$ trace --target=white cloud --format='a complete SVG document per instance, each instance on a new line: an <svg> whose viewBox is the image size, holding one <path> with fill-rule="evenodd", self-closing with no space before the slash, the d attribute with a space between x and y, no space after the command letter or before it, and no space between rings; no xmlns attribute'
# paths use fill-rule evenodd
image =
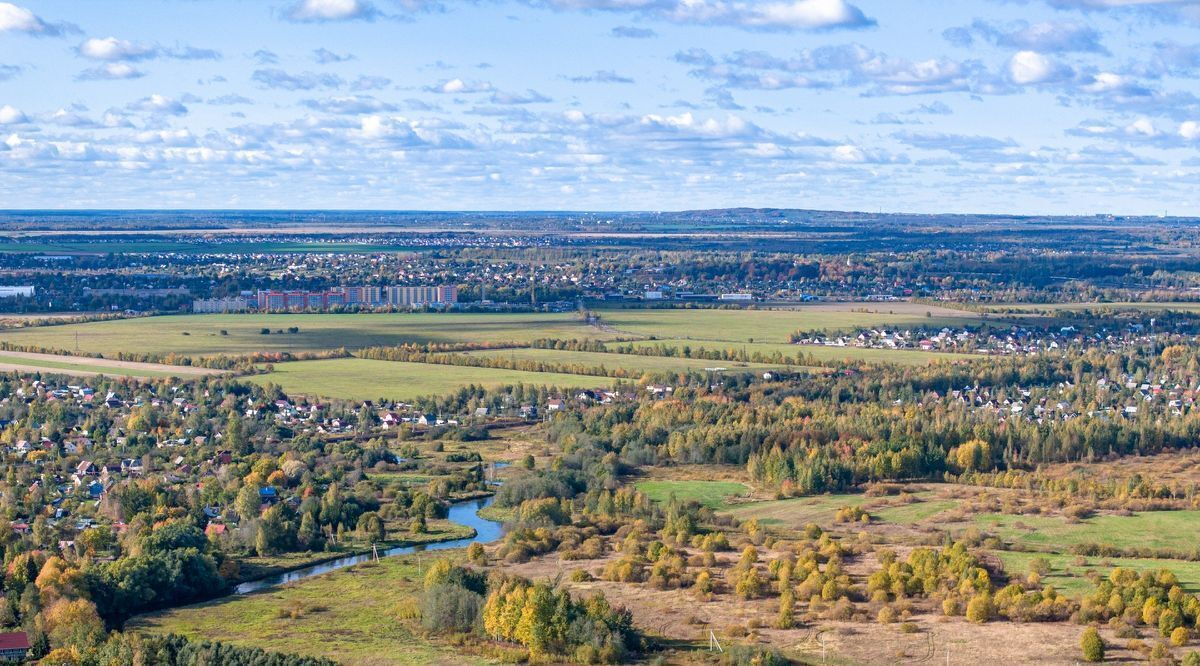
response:
<svg viewBox="0 0 1200 666"><path fill-rule="evenodd" d="M123 40L111 36L106 38L90 38L84 41L78 48L78 52L81 56L95 60L110 61L136 60L153 57L155 53L154 47Z"/></svg>
<svg viewBox="0 0 1200 666"><path fill-rule="evenodd" d="M489 82L483 81L465 81L460 78L452 78L454 79L445 80L431 86L428 86L424 89L429 92L448 94L458 94L488 92L493 91L493 86Z"/></svg>
<svg viewBox="0 0 1200 666"><path fill-rule="evenodd" d="M524 0L530 4L564 10L598 10L616 12L635 12L681 24L727 25L754 30L772 30L785 31L867 27L875 24L874 20L866 16L858 7L843 0L773 0L769 1L729 0Z"/></svg>
<svg viewBox="0 0 1200 666"><path fill-rule="evenodd" d="M1008 65L1008 73L1011 81L1019 85L1039 84L1062 79L1070 75L1070 70L1065 66L1038 52L1025 50L1015 53L1010 59Z"/></svg>
<svg viewBox="0 0 1200 666"><path fill-rule="evenodd" d="M1183 139L1190 141L1200 139L1200 122L1194 121L1186 121L1181 123L1178 132Z"/></svg>
<svg viewBox="0 0 1200 666"><path fill-rule="evenodd" d="M7 32L19 32L33 35L50 36L62 34L65 26L48 24L28 9L8 2L0 2L0 34Z"/></svg>
<svg viewBox="0 0 1200 666"><path fill-rule="evenodd" d="M294 5L286 12L286 16L289 20L301 22L314 22L356 20L372 20L380 14L370 3L361 0L302 0Z"/></svg>
<svg viewBox="0 0 1200 666"><path fill-rule="evenodd" d="M131 65L123 62L110 62L99 66L85 70L78 75L78 80L110 80L133 79L143 77L145 73Z"/></svg>
<svg viewBox="0 0 1200 666"><path fill-rule="evenodd" d="M4 105L0 107L0 125L22 124L28 121L27 116L20 110L10 105Z"/></svg>

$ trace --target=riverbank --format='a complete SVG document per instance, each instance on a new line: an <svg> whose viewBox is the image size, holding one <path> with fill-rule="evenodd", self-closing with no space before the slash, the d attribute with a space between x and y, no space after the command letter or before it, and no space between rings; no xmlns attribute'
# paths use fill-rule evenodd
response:
<svg viewBox="0 0 1200 666"><path fill-rule="evenodd" d="M131 621L125 630L142 634L175 634L274 651L333 659L348 666L409 666L422 665L447 666L492 663L438 637L426 636L417 615L424 576L433 558L411 554L364 563L291 584L141 616Z"/></svg>
<svg viewBox="0 0 1200 666"><path fill-rule="evenodd" d="M240 564L240 576L233 582L235 586L280 576L310 567L326 564L348 557L371 555L374 549L368 544L356 544L352 547L343 550L299 553L285 553L277 556L244 558ZM478 533L475 528L446 519L428 521L428 532L424 534L408 534L402 539L390 539L377 544L380 552L398 548L406 548L474 538Z"/></svg>

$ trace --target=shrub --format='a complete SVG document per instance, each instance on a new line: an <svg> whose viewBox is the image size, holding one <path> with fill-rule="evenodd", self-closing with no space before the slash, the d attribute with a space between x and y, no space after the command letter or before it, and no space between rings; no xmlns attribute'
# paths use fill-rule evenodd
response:
<svg viewBox="0 0 1200 666"><path fill-rule="evenodd" d="M1099 662L1104 660L1105 647L1104 643L1097 630L1093 627L1088 627L1082 634L1080 638L1080 644L1084 660L1091 662Z"/></svg>
<svg viewBox="0 0 1200 666"><path fill-rule="evenodd" d="M1185 655L1182 661L1183 666L1200 666L1200 652L1192 651Z"/></svg>
<svg viewBox="0 0 1200 666"><path fill-rule="evenodd" d="M1174 629L1170 635L1170 640L1171 644L1178 647L1187 644L1190 638L1190 633L1187 628L1181 626Z"/></svg>
<svg viewBox="0 0 1200 666"><path fill-rule="evenodd" d="M478 623L483 603L482 596L463 587L451 584L435 584L427 589L422 601L421 616L423 627L433 631L449 631L466 632L472 630Z"/></svg>
<svg viewBox="0 0 1200 666"><path fill-rule="evenodd" d="M985 623L992 617L994 610L991 598L986 595L977 595L970 600L966 609L966 616L969 621L976 623Z"/></svg>
<svg viewBox="0 0 1200 666"><path fill-rule="evenodd" d="M779 652L769 647L750 645L736 645L730 647L722 654L720 662L721 666L786 666L791 662Z"/></svg>

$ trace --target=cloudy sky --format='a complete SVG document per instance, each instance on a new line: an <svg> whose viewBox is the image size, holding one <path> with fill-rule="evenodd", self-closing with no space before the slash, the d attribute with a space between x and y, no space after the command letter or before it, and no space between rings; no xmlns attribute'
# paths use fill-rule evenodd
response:
<svg viewBox="0 0 1200 666"><path fill-rule="evenodd" d="M759 206L926 212L1127 213L1200 214L1200 0L288 0L140 0L0 2L0 208L666 209Z"/></svg>

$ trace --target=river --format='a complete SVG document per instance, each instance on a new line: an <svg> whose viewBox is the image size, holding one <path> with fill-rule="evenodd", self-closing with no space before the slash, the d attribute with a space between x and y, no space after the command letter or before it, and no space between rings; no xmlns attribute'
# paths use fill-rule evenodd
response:
<svg viewBox="0 0 1200 666"><path fill-rule="evenodd" d="M395 547L380 551L380 558L416 552L460 548L475 542L489 543L498 539L503 535L503 524L480 517L478 511L490 505L495 499L491 497L456 502L450 506L447 517L451 521L474 528L476 532L475 537L411 546ZM293 570L280 574L242 583L235 588L234 594L239 595L252 593L263 589L301 580L372 560L374 555L368 553L348 556Z"/></svg>

